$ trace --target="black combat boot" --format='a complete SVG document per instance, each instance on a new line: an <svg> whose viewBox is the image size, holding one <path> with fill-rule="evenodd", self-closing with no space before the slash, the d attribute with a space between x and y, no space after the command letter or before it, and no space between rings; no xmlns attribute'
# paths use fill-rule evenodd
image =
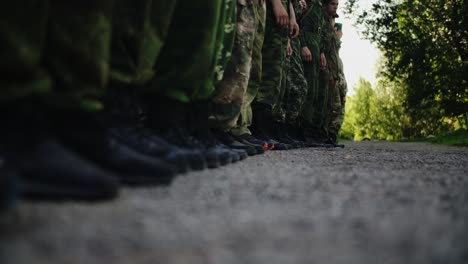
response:
<svg viewBox="0 0 468 264"><path fill-rule="evenodd" d="M193 113L194 110L191 104L181 102L162 96L158 96L146 101L147 113L146 125L157 134L160 135L171 144L192 150L196 150L201 152L208 168L214 168L231 163L232 159L231 152L219 147L214 146L210 146L200 140L196 135L200 133L200 128L207 122L198 116L202 113ZM235 156L239 159L241 157Z"/></svg>
<svg viewBox="0 0 468 264"><path fill-rule="evenodd" d="M331 134L328 139L325 143L330 145L336 148L343 148L345 147L344 144L338 144L337 139L337 135L335 134Z"/></svg>
<svg viewBox="0 0 468 264"><path fill-rule="evenodd" d="M210 149L216 149L220 154L220 160L225 159L229 159L233 162L236 162L242 159L245 159L248 155L245 150L239 149L232 149L224 144L218 140L212 132L208 119L211 111L210 108L210 103L206 101L200 101L191 104L191 111L189 111L189 125L192 129L191 133L195 138L199 140Z"/></svg>
<svg viewBox="0 0 468 264"><path fill-rule="evenodd" d="M294 125L286 125L286 136L296 144L299 148L303 148L306 147L305 142L302 140L300 138L298 134L298 127Z"/></svg>
<svg viewBox="0 0 468 264"><path fill-rule="evenodd" d="M131 94L134 89L128 88L111 89L106 97L106 110L104 114L104 118L110 128L109 131L118 141L144 154L158 158L176 167L179 173L184 173L191 169L201 170L205 168L206 164L200 151L185 149L172 145L146 127L142 120L145 116L143 109L139 104L136 97Z"/></svg>
<svg viewBox="0 0 468 264"><path fill-rule="evenodd" d="M106 122L100 121L95 114L77 113L69 113L60 117L56 121L60 124L57 128L60 139L63 143L84 157L113 172L118 176L121 183L131 185L167 185L171 183L177 172L176 168L163 160L143 154L133 149L128 145L120 143L117 139L106 126Z"/></svg>
<svg viewBox="0 0 468 264"><path fill-rule="evenodd" d="M276 122L276 128L277 126L276 133L276 139L277 139L281 142L290 145L290 146L291 149L300 148L301 146L300 142L297 141L291 138L288 134L288 128L286 124L278 122Z"/></svg>
<svg viewBox="0 0 468 264"><path fill-rule="evenodd" d="M12 207L18 195L18 177L17 172L10 168L6 168L6 163L4 158L0 158L0 217L2 212Z"/></svg>
<svg viewBox="0 0 468 264"><path fill-rule="evenodd" d="M218 140L222 143L230 148L235 149L239 149L243 150L250 156L256 155L259 154L255 146L245 144L239 141L232 136L227 132L222 131L218 130L212 129L212 131L217 140ZM262 150L263 150L261 146L260 148Z"/></svg>
<svg viewBox="0 0 468 264"><path fill-rule="evenodd" d="M26 108L14 111L10 108L2 112L5 127L0 133L2 152L2 156L6 158L8 166L14 169L8 173L14 179L18 179L19 188L23 197L35 199L72 200L100 200L114 198L118 193L119 184L115 175L87 161L69 149L65 147L54 138L53 130L49 122L49 117L43 113L38 105L28 103Z"/></svg>
<svg viewBox="0 0 468 264"><path fill-rule="evenodd" d="M307 127L303 129L303 133L306 144L307 147L318 148L331 148L335 147L331 144L329 144L325 141L327 141L327 137L325 132L321 129L317 128L311 128Z"/></svg>
<svg viewBox="0 0 468 264"><path fill-rule="evenodd" d="M252 105L253 115L253 119L252 130L254 137L266 142L269 146L269 150L286 150L290 148L287 144L277 141L275 137L275 133L274 119L271 112L268 107L268 106L258 103Z"/></svg>
<svg viewBox="0 0 468 264"><path fill-rule="evenodd" d="M266 151L264 150L268 150L268 143L262 140L258 139L253 136L249 134L243 134L239 136L233 136L236 140L246 145L253 146L258 154L262 154Z"/></svg>

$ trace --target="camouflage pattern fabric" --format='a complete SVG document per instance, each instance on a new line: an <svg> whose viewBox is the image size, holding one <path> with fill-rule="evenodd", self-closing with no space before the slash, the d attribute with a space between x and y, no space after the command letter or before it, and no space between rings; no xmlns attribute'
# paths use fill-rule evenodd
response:
<svg viewBox="0 0 468 264"><path fill-rule="evenodd" d="M336 84L339 78L338 73L338 50L336 44L336 38L335 31L331 22L333 20L324 13L325 19L322 32L322 41L323 49L327 62L327 70L321 71L320 84L320 89L325 89L328 93L326 100L326 107L323 112L325 121L321 126L320 130L323 134L321 136L328 140L333 135L334 131L330 126L330 123L335 119L338 114L339 110L337 109L340 103L339 94Z"/></svg>
<svg viewBox="0 0 468 264"><path fill-rule="evenodd" d="M273 115L274 111L278 107L277 104L281 103L282 97L284 93L283 77L285 79L284 72L287 54L288 28L278 28L272 8L272 5L270 1L266 1L267 7L265 37L262 52L262 80L261 80L258 93L254 103L266 106ZM287 7L287 0L281 0L285 8ZM275 116L273 117L279 121L283 118L280 116Z"/></svg>
<svg viewBox="0 0 468 264"><path fill-rule="evenodd" d="M164 9L159 10L152 16L157 26L170 24L167 36L164 40L164 44L161 49L154 67L154 77L145 91L149 94L163 95L182 102L190 102L203 100L207 100L212 96L214 89L214 80L213 76L216 66L216 52L218 27L223 26L219 23L221 11L224 8L222 0L200 0L196 1L182 0L174 0L170 1L160 0L154 0L152 3L165 5L169 2L177 2L172 17L168 17ZM161 13L161 17L157 16Z"/></svg>
<svg viewBox="0 0 468 264"><path fill-rule="evenodd" d="M301 46L300 39L291 39L291 46L293 53L289 61L289 69L286 76L286 89L285 96L283 100L283 107L285 114L285 122L290 125L296 127L298 124L300 114L307 95L308 85L304 75L304 68L301 56ZM299 1L294 1L294 9L296 14L296 18L299 19L302 15L301 9L299 5Z"/></svg>
<svg viewBox="0 0 468 264"><path fill-rule="evenodd" d="M258 2L254 1L256 26L256 30L254 38L252 54L252 63L249 81L246 93L244 95L244 99L241 108L241 113L235 127L231 129L231 133L235 135L252 134L249 128L252 124L252 109L251 105L257 95L262 75L262 50L265 34L266 6L259 6Z"/></svg>
<svg viewBox="0 0 468 264"><path fill-rule="evenodd" d="M336 81L335 88L333 91L333 95L330 100L330 120L328 126L329 136L332 140L336 141L339 132L344 121L345 113L345 103L344 99L347 93L347 84L345 78L344 72L343 63L340 57L338 55L338 74L339 78Z"/></svg>
<svg viewBox="0 0 468 264"><path fill-rule="evenodd" d="M251 68L252 52L255 33L255 12L254 5L244 0L237 0L237 18L235 40L231 58L226 67L223 78L217 85L212 100L212 113L210 116L210 123L212 127L222 130L227 131L235 126L236 122L241 110L241 106L243 102L244 95L247 89Z"/></svg>
<svg viewBox="0 0 468 264"><path fill-rule="evenodd" d="M36 94L42 94L45 102L55 107L76 109L92 111L100 110L102 105L98 99L104 92L108 82L110 47L112 0L84 2L75 0L67 1L51 0L47 1L21 0L2 3L0 22L0 31L2 59L0 74L2 82L1 101L6 101L24 98Z"/></svg>
<svg viewBox="0 0 468 264"><path fill-rule="evenodd" d="M166 1L144 0L139 1L127 0L115 0L115 6L113 14L113 20L111 68L111 79L114 83L118 83L140 85L147 84L154 76L154 66L169 32L169 27L173 17L177 1Z"/></svg>
<svg viewBox="0 0 468 264"><path fill-rule="evenodd" d="M325 122L327 99L328 90L327 89L328 81L324 82L319 80L328 78L327 72L320 70L320 55L323 51L322 36L322 29L324 22L324 14L322 8L322 4L321 0L307 1L308 5L308 10L304 12L303 17L300 19L301 25L300 39L302 47L308 47L314 59L310 62L304 62L304 73L308 86L307 96L302 109L300 121L305 136L314 137L323 133L322 128Z"/></svg>
<svg viewBox="0 0 468 264"><path fill-rule="evenodd" d="M0 103L10 103L16 100L35 94L47 94L51 92L52 86L52 78L41 63L43 56L47 26L49 7L48 1L40 0L19 0L17 1L2 1L0 11L0 54L2 59L0 61Z"/></svg>
<svg viewBox="0 0 468 264"><path fill-rule="evenodd" d="M234 45L235 38L236 32L237 8L237 4L236 0L223 0L223 5L225 8L221 10L220 25L218 28L216 43L216 64L214 74L214 81L215 85L222 80L226 66L231 58Z"/></svg>

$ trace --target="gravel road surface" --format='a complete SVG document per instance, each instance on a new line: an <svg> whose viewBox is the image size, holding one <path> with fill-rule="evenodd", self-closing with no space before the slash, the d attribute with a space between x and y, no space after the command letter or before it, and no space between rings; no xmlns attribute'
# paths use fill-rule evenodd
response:
<svg viewBox="0 0 468 264"><path fill-rule="evenodd" d="M96 263L115 264L250 264L341 263L345 264L382 263L468 263L468 148L447 147L420 143L348 142L345 149L304 149L269 153L249 158L242 162L217 169L191 173L178 177L171 186L164 188L123 189L119 198L110 202L96 204L70 203L36 203L22 202L0 220L0 264L92 264Z"/></svg>

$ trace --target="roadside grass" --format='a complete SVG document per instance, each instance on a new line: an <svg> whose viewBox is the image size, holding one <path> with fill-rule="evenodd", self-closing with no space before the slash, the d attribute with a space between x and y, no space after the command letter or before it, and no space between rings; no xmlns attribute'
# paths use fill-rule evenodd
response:
<svg viewBox="0 0 468 264"><path fill-rule="evenodd" d="M407 139L395 140L395 142L429 142L429 143L446 145L455 146L463 146L468 147L468 130L464 129L460 129L458 130L449 132L438 135L432 138L415 138ZM340 140L348 140L353 141L352 135L344 134L340 134Z"/></svg>
<svg viewBox="0 0 468 264"><path fill-rule="evenodd" d="M446 133L439 135L432 139L429 139L429 142L437 144L449 145L454 146L468 146L468 130L462 129Z"/></svg>

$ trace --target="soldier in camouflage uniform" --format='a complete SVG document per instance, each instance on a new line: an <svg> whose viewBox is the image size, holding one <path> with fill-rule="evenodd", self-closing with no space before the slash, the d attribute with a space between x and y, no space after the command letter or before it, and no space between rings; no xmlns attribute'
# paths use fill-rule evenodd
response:
<svg viewBox="0 0 468 264"><path fill-rule="evenodd" d="M132 0L117 0L123 5L116 11L118 20L122 21L115 34L113 60L124 65L113 64L113 69L132 69L131 76L139 76L143 72L152 72L143 82L128 82L124 90L138 89L138 106L143 112L146 126L150 128L153 135L149 137L141 136L153 144L139 144L140 148L148 152L148 145L155 146L165 145L161 138L175 145L193 150L188 158L192 168L203 169L204 159L209 167L216 167L239 159L239 155L226 149L215 148L210 139L206 137L208 128L209 103L215 89L215 84L222 76L224 66L228 59L227 55L234 39L234 28L229 22L236 13L236 3L230 0L202 1L197 2L182 0L174 1L146 0L147 4L134 5ZM195 150L201 151L203 158L192 155ZM141 5L140 11L132 11L135 7ZM117 96L121 99L128 96Z"/></svg>
<svg viewBox="0 0 468 264"><path fill-rule="evenodd" d="M317 143L325 140L326 136L322 128L325 123L324 119L326 115L325 109L326 107L327 90L325 86L320 86L320 77L324 78L326 62L322 40L322 29L324 22L324 14L322 8L322 4L321 0L311 0L307 2L307 9L302 16L300 22L301 26L300 41L302 46L301 53L304 64L304 71L308 86L307 98L302 110L301 121L301 127L303 135L309 142Z"/></svg>
<svg viewBox="0 0 468 264"><path fill-rule="evenodd" d="M299 38L294 38L289 41L292 49L292 55L289 60L289 69L286 76L286 92L283 101L285 112L285 122L288 129L287 133L293 135L299 123L299 116L306 98L307 94L308 85L304 75L304 69L301 56L301 44ZM299 1L294 1L294 9L296 12L296 17L300 18L302 15L302 10L299 5Z"/></svg>
<svg viewBox="0 0 468 264"><path fill-rule="evenodd" d="M264 43L262 51L263 60L262 65L262 78L257 96L253 105L253 119L254 117L253 127L255 136L268 140L278 137L277 122L284 122L284 112L281 106L285 86L283 81L285 77L284 70L286 61L288 37L288 27L290 28L292 36L296 37L299 31L293 12L293 5L287 6L289 1L269 0L267 4L266 26ZM274 149L287 149L287 147L278 144ZM291 10L291 22L286 10Z"/></svg>
<svg viewBox="0 0 468 264"><path fill-rule="evenodd" d="M342 32L341 25L335 24L336 36L336 42L337 65L337 69L338 73L336 78L335 83L334 89L330 91L331 95L329 101L329 118L328 127L329 143L336 144L339 131L341 127L344 120L345 108L345 101L347 90L347 85L344 74L343 64L341 59L339 56L339 50L341 46L341 40Z"/></svg>
<svg viewBox="0 0 468 264"><path fill-rule="evenodd" d="M249 1L243 0L237 0L237 18L235 40L234 46L232 50L232 54L224 72L224 76L216 85L215 91L212 100L212 114L210 117L212 127L224 131L228 131L235 126L240 113L244 95L246 92L250 74L254 36L255 34L255 9L256 5Z"/></svg>
<svg viewBox="0 0 468 264"><path fill-rule="evenodd" d="M227 64L231 58L234 45L235 38L236 32L237 10L237 4L236 0L223 0L222 8L224 5L224 10L222 10L220 18L220 23L217 34L216 43L217 43L215 52L216 56L216 63L214 75L214 81L215 85L220 82L223 78L225 70Z"/></svg>
<svg viewBox="0 0 468 264"><path fill-rule="evenodd" d="M253 111L254 120L267 119L272 120L279 117L273 115L274 108L279 98L283 93L282 86L283 70L286 59L288 32L287 28L289 21L287 11L287 0L278 1L270 0L267 2L266 25L264 43L262 50L262 77L256 99L253 104ZM287 21L279 20L279 24L274 10L280 10L282 16L286 16ZM254 126L260 129L267 129L263 124L259 124L254 122Z"/></svg>
<svg viewBox="0 0 468 264"><path fill-rule="evenodd" d="M241 0L237 0L237 16L235 40L230 59L225 69L223 78L216 84L216 88L212 99L210 119L210 124L213 132L217 139L221 142L232 148L245 150L250 156L265 152L261 146L253 146L241 142L231 134L231 129L234 129L238 121L241 111L241 107L245 97L250 77L252 62L252 55L258 18L256 19L257 10L261 4L263 7L263 1Z"/></svg>
<svg viewBox="0 0 468 264"><path fill-rule="evenodd" d="M265 4L254 1L254 5L256 5L256 12L255 16L256 22L256 26L254 40L253 44L251 68L249 81L246 93L245 93L241 109L241 113L235 127L231 129L231 133L239 139L246 143L251 143L264 146L264 142L253 138L249 127L252 125L252 118L253 118L251 105L257 95L262 75L262 50L265 33L266 9Z"/></svg>
<svg viewBox="0 0 468 264"><path fill-rule="evenodd" d="M327 76L327 78L321 78L321 85L327 88L328 93L327 100L327 106L325 114L325 123L323 127L326 134L326 143L335 144L337 135L336 126L331 124L339 115L341 111L341 100L337 85L340 79L339 74L339 65L338 50L334 23L334 19L338 5L338 0L324 0L324 5L325 21L323 29L324 38L323 39L324 51L327 61L327 71L323 73L323 77Z"/></svg>
<svg viewBox="0 0 468 264"><path fill-rule="evenodd" d="M68 126L71 122L84 125L80 117L103 109L99 97L104 93L107 82L111 17L113 1L83 2L84 1L21 0L17 1L2 1L0 9L0 37L2 41L0 71L0 114L3 122L0 134L0 155L21 179L22 188L27 196L38 198L77 199L101 199L114 197L117 193L118 182L114 175L87 161L91 156L78 154L71 150L72 146L64 142L79 132ZM93 148L95 152L107 150L103 142ZM90 137L89 141L95 140Z"/></svg>

